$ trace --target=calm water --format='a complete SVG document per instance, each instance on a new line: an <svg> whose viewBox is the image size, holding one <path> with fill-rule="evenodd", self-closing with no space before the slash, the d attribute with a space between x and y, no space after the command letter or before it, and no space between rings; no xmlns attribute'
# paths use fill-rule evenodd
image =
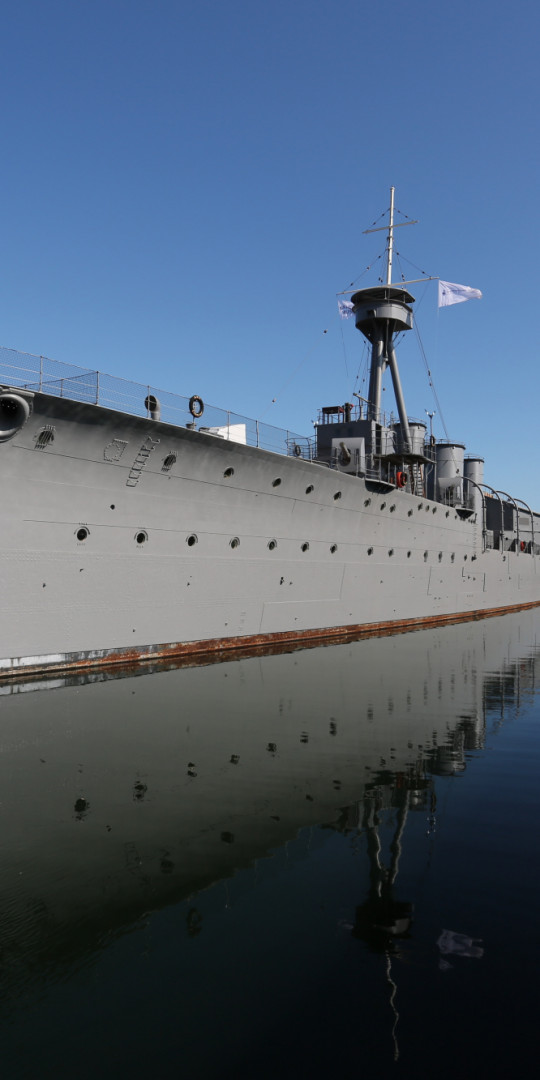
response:
<svg viewBox="0 0 540 1080"><path fill-rule="evenodd" d="M537 1056L540 796L540 612L472 624L192 669L172 670L100 682L4 689L0 699L0 909L2 1066L5 1077L170 1077L485 1076L528 1075Z"/></svg>

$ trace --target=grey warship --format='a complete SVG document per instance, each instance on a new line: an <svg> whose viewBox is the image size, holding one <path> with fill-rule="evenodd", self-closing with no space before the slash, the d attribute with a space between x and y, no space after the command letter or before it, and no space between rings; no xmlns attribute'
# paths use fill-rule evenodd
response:
<svg viewBox="0 0 540 1080"><path fill-rule="evenodd" d="M2 482L0 678L178 657L220 656L230 649L286 647L502 614L540 605L540 516L520 499L484 484L482 457L467 456L465 443L433 440L423 423L408 416L395 351L396 336L413 328L413 297L404 283L392 284L394 203L391 189L386 282L354 292L349 299L357 328L372 346L368 398L321 409L313 438L285 432L204 405L198 396L183 397L8 349L0 350L0 473ZM399 420L388 419L381 409L382 375L390 369Z"/></svg>

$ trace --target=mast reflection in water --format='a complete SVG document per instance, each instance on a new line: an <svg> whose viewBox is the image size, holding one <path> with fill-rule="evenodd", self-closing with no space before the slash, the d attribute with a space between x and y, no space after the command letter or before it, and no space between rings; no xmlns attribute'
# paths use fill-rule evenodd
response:
<svg viewBox="0 0 540 1080"><path fill-rule="evenodd" d="M3 686L0 701L2 856L0 875L3 1065L8 1077L117 1077L146 1072L162 1077L371 1075L480 1075L528 1068L535 1049L539 826L537 644L540 615L534 613L284 654L98 681Z"/></svg>

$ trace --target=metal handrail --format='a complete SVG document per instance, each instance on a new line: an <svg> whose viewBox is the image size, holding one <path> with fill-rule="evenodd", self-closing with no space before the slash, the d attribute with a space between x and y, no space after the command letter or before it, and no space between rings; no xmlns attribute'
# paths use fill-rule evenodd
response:
<svg viewBox="0 0 540 1080"><path fill-rule="evenodd" d="M160 402L162 422L182 426L193 423L189 408L189 398L128 380L43 357L0 347L0 384L43 393L66 399L104 407L136 416L150 418L151 411L145 403L154 398ZM302 435L206 404L203 424L212 428L227 429L239 424L245 425L245 439L247 444L287 456L294 452L290 447L296 441L309 449L309 460L312 454L313 436Z"/></svg>

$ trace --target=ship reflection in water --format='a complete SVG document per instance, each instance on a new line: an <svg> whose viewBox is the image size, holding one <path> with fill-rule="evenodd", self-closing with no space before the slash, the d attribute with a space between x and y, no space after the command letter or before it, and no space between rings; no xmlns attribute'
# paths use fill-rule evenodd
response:
<svg viewBox="0 0 540 1080"><path fill-rule="evenodd" d="M531 612L456 626L193 668L159 671L103 681L3 685L0 692L1 950L3 1062L6 1076L105 1077L147 1073L159 1077L386 1075L502 1075L531 1061L535 1040L539 817L537 664L540 613Z"/></svg>

